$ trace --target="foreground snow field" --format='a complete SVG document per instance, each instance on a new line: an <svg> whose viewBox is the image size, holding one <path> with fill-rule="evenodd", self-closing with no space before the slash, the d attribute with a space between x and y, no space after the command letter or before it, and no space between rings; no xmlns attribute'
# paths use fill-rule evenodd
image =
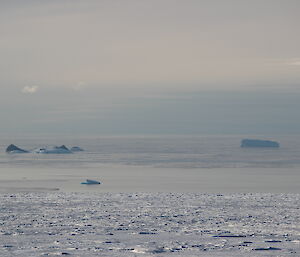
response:
<svg viewBox="0 0 300 257"><path fill-rule="evenodd" d="M86 193L36 192L34 193L2 193L0 204L0 248L1 256L55 256L59 255L82 256L300 256L300 194L221 194L169 193Z"/></svg>

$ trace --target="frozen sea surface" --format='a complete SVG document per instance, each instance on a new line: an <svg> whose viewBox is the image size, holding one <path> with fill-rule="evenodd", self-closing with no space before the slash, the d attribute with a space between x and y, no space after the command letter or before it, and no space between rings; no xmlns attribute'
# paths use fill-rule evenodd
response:
<svg viewBox="0 0 300 257"><path fill-rule="evenodd" d="M82 256L300 256L300 194L208 194L186 193L72 193L50 192L36 192L34 193L2 193L0 203L0 250L1 256L55 256L59 255Z"/></svg>

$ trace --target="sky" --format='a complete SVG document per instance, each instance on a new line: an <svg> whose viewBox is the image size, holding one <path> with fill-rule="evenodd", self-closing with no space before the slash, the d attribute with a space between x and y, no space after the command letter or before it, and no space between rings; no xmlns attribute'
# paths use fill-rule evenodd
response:
<svg viewBox="0 0 300 257"><path fill-rule="evenodd" d="M140 134L297 134L300 130L300 116L297 111L300 107L300 0L191 0L103 0L99 1L89 0L14 0L8 1L0 0L0 133Z"/></svg>

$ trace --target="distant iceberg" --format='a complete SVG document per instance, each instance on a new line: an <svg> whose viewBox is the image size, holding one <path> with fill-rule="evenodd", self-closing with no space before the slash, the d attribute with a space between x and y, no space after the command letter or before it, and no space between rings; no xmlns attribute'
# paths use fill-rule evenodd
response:
<svg viewBox="0 0 300 257"><path fill-rule="evenodd" d="M59 146L54 146L52 147L48 146L40 148L35 149L30 151L22 149L13 144L10 144L6 149L6 153L28 153L47 154L69 154L75 152L79 152L84 151L83 149L77 146L70 149L68 149L65 145Z"/></svg>
<svg viewBox="0 0 300 257"><path fill-rule="evenodd" d="M9 145L6 149L6 152L9 153L28 153L29 151L22 149L18 147L13 144Z"/></svg>
<svg viewBox="0 0 300 257"><path fill-rule="evenodd" d="M77 146L75 146L70 149L72 152L76 152L85 151L83 149Z"/></svg>
<svg viewBox="0 0 300 257"><path fill-rule="evenodd" d="M101 184L99 181L87 179L86 181L81 183L81 184L92 185Z"/></svg>
<svg viewBox="0 0 300 257"><path fill-rule="evenodd" d="M68 149L65 145L61 145L63 146L58 146L50 147L40 148L33 150L34 153L45 154L65 154L72 153L72 151Z"/></svg>
<svg viewBox="0 0 300 257"><path fill-rule="evenodd" d="M274 141L265 140L251 139L243 139L241 142L241 147L245 148L250 147L248 148L255 147L265 147L278 148L280 146L278 142Z"/></svg>

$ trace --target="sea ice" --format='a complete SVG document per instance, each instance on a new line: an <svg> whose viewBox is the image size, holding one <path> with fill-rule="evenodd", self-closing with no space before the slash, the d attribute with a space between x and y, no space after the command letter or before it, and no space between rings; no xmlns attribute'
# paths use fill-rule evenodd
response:
<svg viewBox="0 0 300 257"><path fill-rule="evenodd" d="M300 255L300 218L300 194L226 194L222 195L189 193L87 193L35 192L29 193L0 194L0 240L1 256L49 256L67 254L74 256L134 256L138 255L145 256L238 256L251 257L255 251L258 256L291 256L295 257Z"/></svg>

